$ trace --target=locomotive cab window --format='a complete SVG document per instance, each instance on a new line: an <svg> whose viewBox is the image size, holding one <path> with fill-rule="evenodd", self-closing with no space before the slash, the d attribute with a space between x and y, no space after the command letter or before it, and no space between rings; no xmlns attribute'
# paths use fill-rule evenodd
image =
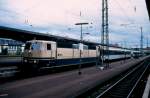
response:
<svg viewBox="0 0 150 98"><path fill-rule="evenodd" d="M47 44L47 50L51 50L51 44Z"/></svg>

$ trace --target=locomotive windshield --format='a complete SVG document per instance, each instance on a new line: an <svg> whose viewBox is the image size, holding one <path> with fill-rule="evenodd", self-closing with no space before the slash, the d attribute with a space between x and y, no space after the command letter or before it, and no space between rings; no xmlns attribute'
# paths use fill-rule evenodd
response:
<svg viewBox="0 0 150 98"><path fill-rule="evenodd" d="M34 43L28 42L27 44L26 42L25 50L40 50L41 44L39 43Z"/></svg>

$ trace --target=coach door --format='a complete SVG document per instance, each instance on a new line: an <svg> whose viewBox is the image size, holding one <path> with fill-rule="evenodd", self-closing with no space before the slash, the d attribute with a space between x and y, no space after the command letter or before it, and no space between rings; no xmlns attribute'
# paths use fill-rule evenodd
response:
<svg viewBox="0 0 150 98"><path fill-rule="evenodd" d="M99 59L100 55L100 46L96 46L96 55Z"/></svg>
<svg viewBox="0 0 150 98"><path fill-rule="evenodd" d="M51 56L52 58L56 58L56 54L57 56L56 51L56 44L57 43L53 42L51 44Z"/></svg>

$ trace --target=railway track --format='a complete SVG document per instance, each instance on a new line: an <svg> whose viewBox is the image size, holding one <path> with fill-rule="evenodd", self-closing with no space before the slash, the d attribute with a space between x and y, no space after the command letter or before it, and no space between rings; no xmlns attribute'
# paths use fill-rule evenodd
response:
<svg viewBox="0 0 150 98"><path fill-rule="evenodd" d="M133 92L135 95L135 88L141 83L138 83L142 80L141 79L147 71L148 68L150 64L147 60L146 60L141 63L137 65L133 68L126 72L121 75L118 76L108 81L105 82L107 83L103 83L103 84L93 88L93 89L86 92L85 93L78 96L80 98L84 98L82 97L87 98L131 98L131 95L132 97L133 98L135 97L132 96Z"/></svg>
<svg viewBox="0 0 150 98"><path fill-rule="evenodd" d="M19 71L16 66L13 66L9 67L4 67L0 68L0 78L10 77L15 75L15 74L19 72Z"/></svg>
<svg viewBox="0 0 150 98"><path fill-rule="evenodd" d="M130 98L133 91L136 86L140 80L141 78L144 74L148 67L148 64L147 67L145 63L144 65L145 62L143 63L139 66L137 67L129 73L124 77L122 78L113 85L111 86L102 93L95 98Z"/></svg>
<svg viewBox="0 0 150 98"><path fill-rule="evenodd" d="M145 64L148 62L143 62L130 72L122 78L108 88L100 94L97 96L95 97L98 98L130 98L132 94L132 93L140 80L148 68L149 64Z"/></svg>

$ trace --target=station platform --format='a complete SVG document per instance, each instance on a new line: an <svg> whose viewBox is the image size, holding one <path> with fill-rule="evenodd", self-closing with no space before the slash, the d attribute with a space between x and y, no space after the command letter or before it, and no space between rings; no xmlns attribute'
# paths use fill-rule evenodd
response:
<svg viewBox="0 0 150 98"><path fill-rule="evenodd" d="M134 59L130 59L123 61L114 62L110 64L110 68L106 70L101 70L98 68L96 66L87 68L81 69L82 74L80 76L78 73L78 69L76 70L59 73L47 75L43 76L35 77L28 79L20 80L9 83L8 83L1 85L0 86L0 98L73 98L82 93L92 88L97 85L102 83L108 80L126 70L136 64L142 61L148 57L142 57L144 58Z"/></svg>
<svg viewBox="0 0 150 98"><path fill-rule="evenodd" d="M150 98L150 75L149 75L146 85L142 98Z"/></svg>

